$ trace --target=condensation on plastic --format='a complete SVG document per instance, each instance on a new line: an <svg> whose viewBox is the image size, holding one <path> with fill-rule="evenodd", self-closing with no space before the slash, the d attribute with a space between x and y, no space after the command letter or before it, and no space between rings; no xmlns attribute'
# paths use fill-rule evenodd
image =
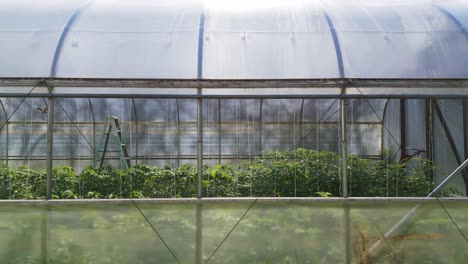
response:
<svg viewBox="0 0 468 264"><path fill-rule="evenodd" d="M6 0L0 4L0 77L50 77L119 78L224 78L228 79L301 78L467 78L468 71L464 64L468 59L468 5L461 1L436 1L422 0L400 1L342 1L294 0L290 1L270 0L207 0L142 0L129 2L124 0L82 0L60 1Z"/></svg>

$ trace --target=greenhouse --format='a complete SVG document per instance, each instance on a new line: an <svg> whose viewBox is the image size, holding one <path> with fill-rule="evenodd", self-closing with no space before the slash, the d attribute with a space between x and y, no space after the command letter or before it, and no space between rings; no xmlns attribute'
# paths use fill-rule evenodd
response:
<svg viewBox="0 0 468 264"><path fill-rule="evenodd" d="M458 0L136 0L5 0L0 3L0 255L1 263L180 263L464 263L468 255L468 113L468 1Z"/></svg>

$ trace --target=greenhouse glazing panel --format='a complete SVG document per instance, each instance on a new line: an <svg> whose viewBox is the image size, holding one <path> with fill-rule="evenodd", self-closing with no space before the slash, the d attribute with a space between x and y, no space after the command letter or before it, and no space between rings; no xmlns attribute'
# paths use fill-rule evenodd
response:
<svg viewBox="0 0 468 264"><path fill-rule="evenodd" d="M109 178L112 183L108 189L99 191L96 197L128 197L134 190L137 197L192 197L197 176L195 164L198 160L197 145L197 99L165 98L156 99L128 98L54 98L53 166L58 168L53 173L54 177L71 176L69 190L78 198L95 197L91 186L101 187L99 181ZM293 196L341 195L341 180L340 107L338 99L299 99L203 99L203 164L203 194L209 196ZM426 140L429 126L426 104L431 100L412 99L408 100L349 99L344 102L346 115L349 192L358 196L426 196L434 186L433 174L440 180L456 167L456 156L450 153L451 144L444 127L437 124L437 115L431 114L434 125L432 140ZM8 144L2 145L2 161L7 159L11 168L4 173L8 199L19 185L11 185L10 175L22 175L14 179L15 183L33 181L28 175L38 175L38 181L44 182L47 154L46 136L49 101L44 98L8 98L3 100L7 115L12 117L2 131L5 143L8 134ZM113 115L121 124L122 141L126 145L132 165L138 165L134 170L124 171L120 146L110 139L103 165L113 167L106 171L93 171L89 166L99 167L96 161L102 158L102 142L105 124ZM442 117L456 142L464 142L460 101L436 100L442 107ZM143 190L141 185L134 185L135 177L144 181L159 181L162 185L154 184ZM43 197L42 190L28 190L27 196L21 191L18 197ZM402 144L401 129L406 137L404 156L400 155ZM61 197L65 193L61 186L54 189L53 194ZM74 170L62 174L61 166L71 166ZM463 192L464 181L457 181L453 183ZM20 165L35 169L24 174ZM446 112L458 104L456 115ZM459 191L452 189L446 195L460 195ZM103 173L98 180L88 176ZM444 142L445 151L440 152L440 142ZM457 150L460 161L465 153ZM406 120L403 124L402 114Z"/></svg>
<svg viewBox="0 0 468 264"><path fill-rule="evenodd" d="M198 29L202 6L200 1L150 1L146 0L133 3L119 2L118 6L112 1L94 1L81 10L78 17L71 27L63 43L63 50L58 61L57 76L94 77L131 76L135 78L195 78L197 74ZM140 18L135 20L135 16ZM156 63L162 61L165 63Z"/></svg>
<svg viewBox="0 0 468 264"><path fill-rule="evenodd" d="M93 1L75 0L64 3L56 0L38 2L29 0L13 1L3 1L0 16L3 63L0 67L1 77L123 78L234 79L297 78L462 78L468 75L464 62L468 59L465 33L468 22L466 15L467 5L459 1L367 1L346 1L333 0L324 2L315 0L271 1L238 1L220 0L206 1L194 0L160 1L142 0L131 4L124 1ZM26 57L28 61L41 63L23 63ZM49 13L57 14L51 19Z"/></svg>
<svg viewBox="0 0 468 264"><path fill-rule="evenodd" d="M307 2L293 1L286 3L280 1L260 2L254 4L250 1L239 1L235 3L228 1L208 1L205 6L204 49L203 59L204 69L203 78L237 78L241 79L260 78L302 78L306 76L310 78L328 78L339 77L337 58L329 26L322 10L316 1ZM226 52L228 50L235 52Z"/></svg>
<svg viewBox="0 0 468 264"><path fill-rule="evenodd" d="M438 8L436 3L422 5L409 2L398 5L379 4L343 3L339 1L327 1L324 5L332 20L338 36L344 63L345 76L357 78L365 76L371 78L460 78L468 74L462 62L467 60L468 49L465 36L461 34L459 26L452 16Z"/></svg>
<svg viewBox="0 0 468 264"><path fill-rule="evenodd" d="M8 156L9 164L15 167L21 165L26 165L33 168L44 168L45 165L43 157L46 148L47 116L43 114L46 99L42 98L9 98L3 100L3 104L5 111L3 114L7 122L3 123L1 131L5 138L5 143L2 147L5 157Z"/></svg>
<svg viewBox="0 0 468 264"><path fill-rule="evenodd" d="M39 3L32 1L20 1L8 0L2 2L3 8L0 8L0 21L2 45L2 62L0 66L0 71L2 76L28 77L41 77L50 76L55 51L64 26L77 9L79 9L85 2L84 0L56 1L48 1ZM54 17L50 15L52 5L55 10ZM31 63L25 63L26 60Z"/></svg>
<svg viewBox="0 0 468 264"><path fill-rule="evenodd" d="M386 238L387 242L377 249L373 247L385 233L403 218L419 202L403 201L358 201L348 205L350 225L345 224L345 205L344 201L310 202L306 200L276 201L252 200L206 201L199 206L191 201L181 201L174 203L136 201L136 205L127 200L116 204L96 203L85 204L63 203L51 205L45 210L45 205L31 204L1 205L1 256L21 263L27 260L38 261L42 259L75 261L86 257L98 262L110 260L114 263L142 262L155 261L169 263L196 263L196 250L201 249L200 260L204 263L255 263L261 260L274 262L310 260L316 262L344 263L345 243L351 243L352 260L357 262L365 260L380 263L392 263L404 260L413 263L428 261L458 263L463 262L466 246L463 236L452 221L451 216L461 227L467 220L463 203L455 200L425 201L410 222L392 236ZM346 242L347 227L351 234ZM22 245L21 253L14 245ZM201 217L197 219L198 210Z"/></svg>
<svg viewBox="0 0 468 264"><path fill-rule="evenodd" d="M444 179L447 172L452 170L458 166L460 161L461 161L466 157L465 152L465 147L461 144L457 144L453 146L449 139L448 134L452 138L454 142L466 142L466 135L464 135L463 120L463 100L435 100L441 112L442 119L437 118L433 121L434 127L434 134L441 140L436 140L434 143L434 159L437 163L439 168L435 173L434 178L435 182L440 182ZM466 169L464 174L454 180L454 184L457 186L465 186L466 177L462 177L468 172ZM466 193L466 189L461 188L462 193Z"/></svg>

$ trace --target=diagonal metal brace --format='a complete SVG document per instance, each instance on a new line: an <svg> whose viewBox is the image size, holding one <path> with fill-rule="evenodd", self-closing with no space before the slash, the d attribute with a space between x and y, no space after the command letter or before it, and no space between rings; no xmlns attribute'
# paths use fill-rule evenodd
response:
<svg viewBox="0 0 468 264"><path fill-rule="evenodd" d="M384 244L387 239L395 235L405 226L414 220L416 214L423 205L422 202L414 207L395 225L391 229L385 233L384 237L380 238L369 250L368 256L378 255ZM429 197L434 197L448 184L461 172L462 172L464 168L468 166L468 158L449 175L430 193L426 197L431 198ZM359 259L357 263L361 263ZM366 255L362 257L367 257Z"/></svg>

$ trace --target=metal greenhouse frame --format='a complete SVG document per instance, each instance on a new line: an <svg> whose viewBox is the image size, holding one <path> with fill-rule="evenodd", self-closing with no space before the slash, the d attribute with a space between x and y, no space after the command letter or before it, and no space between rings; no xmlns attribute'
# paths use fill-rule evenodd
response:
<svg viewBox="0 0 468 264"><path fill-rule="evenodd" d="M429 257L448 259L447 249L454 250L453 259L466 259L468 237L463 230L468 222L465 197L437 197L438 193L460 174L457 185L463 195L468 196L468 8L466 1L442 0L389 1L291 0L157 0L129 1L103 0L43 1L23 0L0 3L0 134L0 158L8 167L28 162L32 152L36 162L45 162L45 182L38 184L45 188L45 200L0 200L0 256L8 260L51 262L50 255L56 253L66 262L65 254L77 248L79 260L108 261L111 254L124 263L137 260L166 263L240 263L247 262L303 263L305 259L319 263L362 263L386 250L385 258L394 264L405 260L405 249L416 250L417 262ZM108 155L112 161L128 161L123 168L130 167L129 159L152 165L169 160L175 164L196 163L196 198L147 199L53 200L54 162L91 164L99 158L97 136L105 121L114 116L106 100L126 102L128 109L119 109L137 138L131 138L132 151L128 154L119 125L113 125L119 138L116 144L121 153L124 145L126 156ZM256 197L214 198L203 196L204 167L209 161L218 164L261 157L266 142L276 140L275 150L305 146L310 127L317 127L316 150L321 151L320 135L328 133L329 147L336 153L338 197ZM423 153L430 162L439 159L444 167L437 177L428 177L436 187L427 197L410 198L398 197L372 198L352 197L348 159L354 145L367 146L378 150L355 155L382 160L388 151L391 161L406 160ZM73 118L60 101L78 99L88 110L84 118ZM346 107L359 100L369 108L366 112L374 118L354 121L354 112ZM232 99L244 102L234 106L233 120L223 120L222 109L228 117L232 109L222 104ZM31 104L28 113L15 114L28 99L41 101L41 106ZM150 115L158 111L159 99L168 105L166 112L155 118ZM321 100L333 101L320 119ZM334 106L333 120L327 123L322 119ZM280 124L293 127L293 132L280 133ZM293 104L284 103L286 111L280 109L280 100L293 100ZM111 126L104 134L106 152ZM305 118L308 113L318 109L316 118ZM162 151L152 158L153 149L161 145ZM242 107L249 108L242 121L240 112ZM307 108L307 101L316 100L317 106ZM276 111L267 103L278 100ZM371 101L385 102L375 109ZM81 140L86 142L85 152L79 148ZM276 251L281 252L276 259L269 256ZM352 125L373 127L360 130ZM85 125L88 138L79 128ZM76 235L78 243L67 239ZM150 110L148 99L156 106ZM205 103L212 103L212 109L207 109ZM330 128L320 130L325 122ZM287 143L280 145L281 135ZM287 112L281 120L280 111Z"/></svg>
<svg viewBox="0 0 468 264"><path fill-rule="evenodd" d="M203 124L202 120L203 112L202 99L245 99L249 98L262 99L278 99L331 98L340 100L341 149L346 150L346 127L342 125L347 123L345 111L346 100L359 98L368 99L426 99L430 102L434 99L468 99L468 80L461 79L335 79L287 80L168 80L114 79L74 79L52 78L41 79L27 78L1 78L0 83L0 97L37 97L48 98L49 109L48 113L47 140L47 197L51 199L51 184L53 153L53 139L54 121L53 110L55 98L190 98L197 99L197 160L199 179L198 197L201 198L201 189L203 158ZM464 158L459 157L457 148L447 127L444 125L444 131L460 166ZM343 175L342 182L343 196L347 197L345 161L341 165ZM439 119L444 120L436 101L434 108ZM342 151L342 161L346 160L347 151ZM468 110L465 103L464 112L466 117ZM5 125L10 120L6 117ZM465 138L465 150L467 144Z"/></svg>
<svg viewBox="0 0 468 264"><path fill-rule="evenodd" d="M197 141L198 199L203 199L203 203L197 203L197 250L196 263L201 263L202 228L201 223L202 205L208 202L251 202L245 216L258 198L207 199L202 197L203 137L203 99L240 99L253 98L257 99L322 98L331 98L340 100L340 124L342 188L342 196L345 200L335 199L319 200L311 198L267 199L263 202L300 203L344 202L345 225L346 263L352 263L351 242L350 204L365 202L382 202L382 199L348 198L346 167L347 154L346 109L347 100L356 99L422 99L434 103L434 99L450 99L454 98L468 100L468 80L456 79L447 80L381 79L338 79L284 80L173 80L73 79L51 78L42 79L20 78L1 78L0 83L0 97L40 97L48 99L47 152L47 199L51 199L53 159L54 113L53 109L56 98L132 98L192 98L197 100ZM432 200L400 198L393 199L385 198L392 202L412 202L425 203ZM157 200L158 204L162 202L177 203L196 202L197 200L166 199L168 200ZM421 205L416 206L402 221L401 225L405 224ZM109 204L135 202L130 199L97 203ZM400 230L400 224L391 229L384 237L389 237ZM48 207L63 203L51 200L44 204ZM449 142L453 142L448 128L444 127ZM94 203L90 201L67 201L66 203ZM457 154L456 145L452 143L453 152ZM15 204L22 203L31 204L31 202L12 202L5 202ZM464 112L466 117L468 110L465 103ZM11 117L5 116L6 125ZM46 223L44 232L48 232ZM375 249L381 244L374 244ZM438 117L443 119L443 116L439 113ZM434 109L438 112L436 103ZM137 203L147 203L143 200ZM457 161L461 164L459 156Z"/></svg>

